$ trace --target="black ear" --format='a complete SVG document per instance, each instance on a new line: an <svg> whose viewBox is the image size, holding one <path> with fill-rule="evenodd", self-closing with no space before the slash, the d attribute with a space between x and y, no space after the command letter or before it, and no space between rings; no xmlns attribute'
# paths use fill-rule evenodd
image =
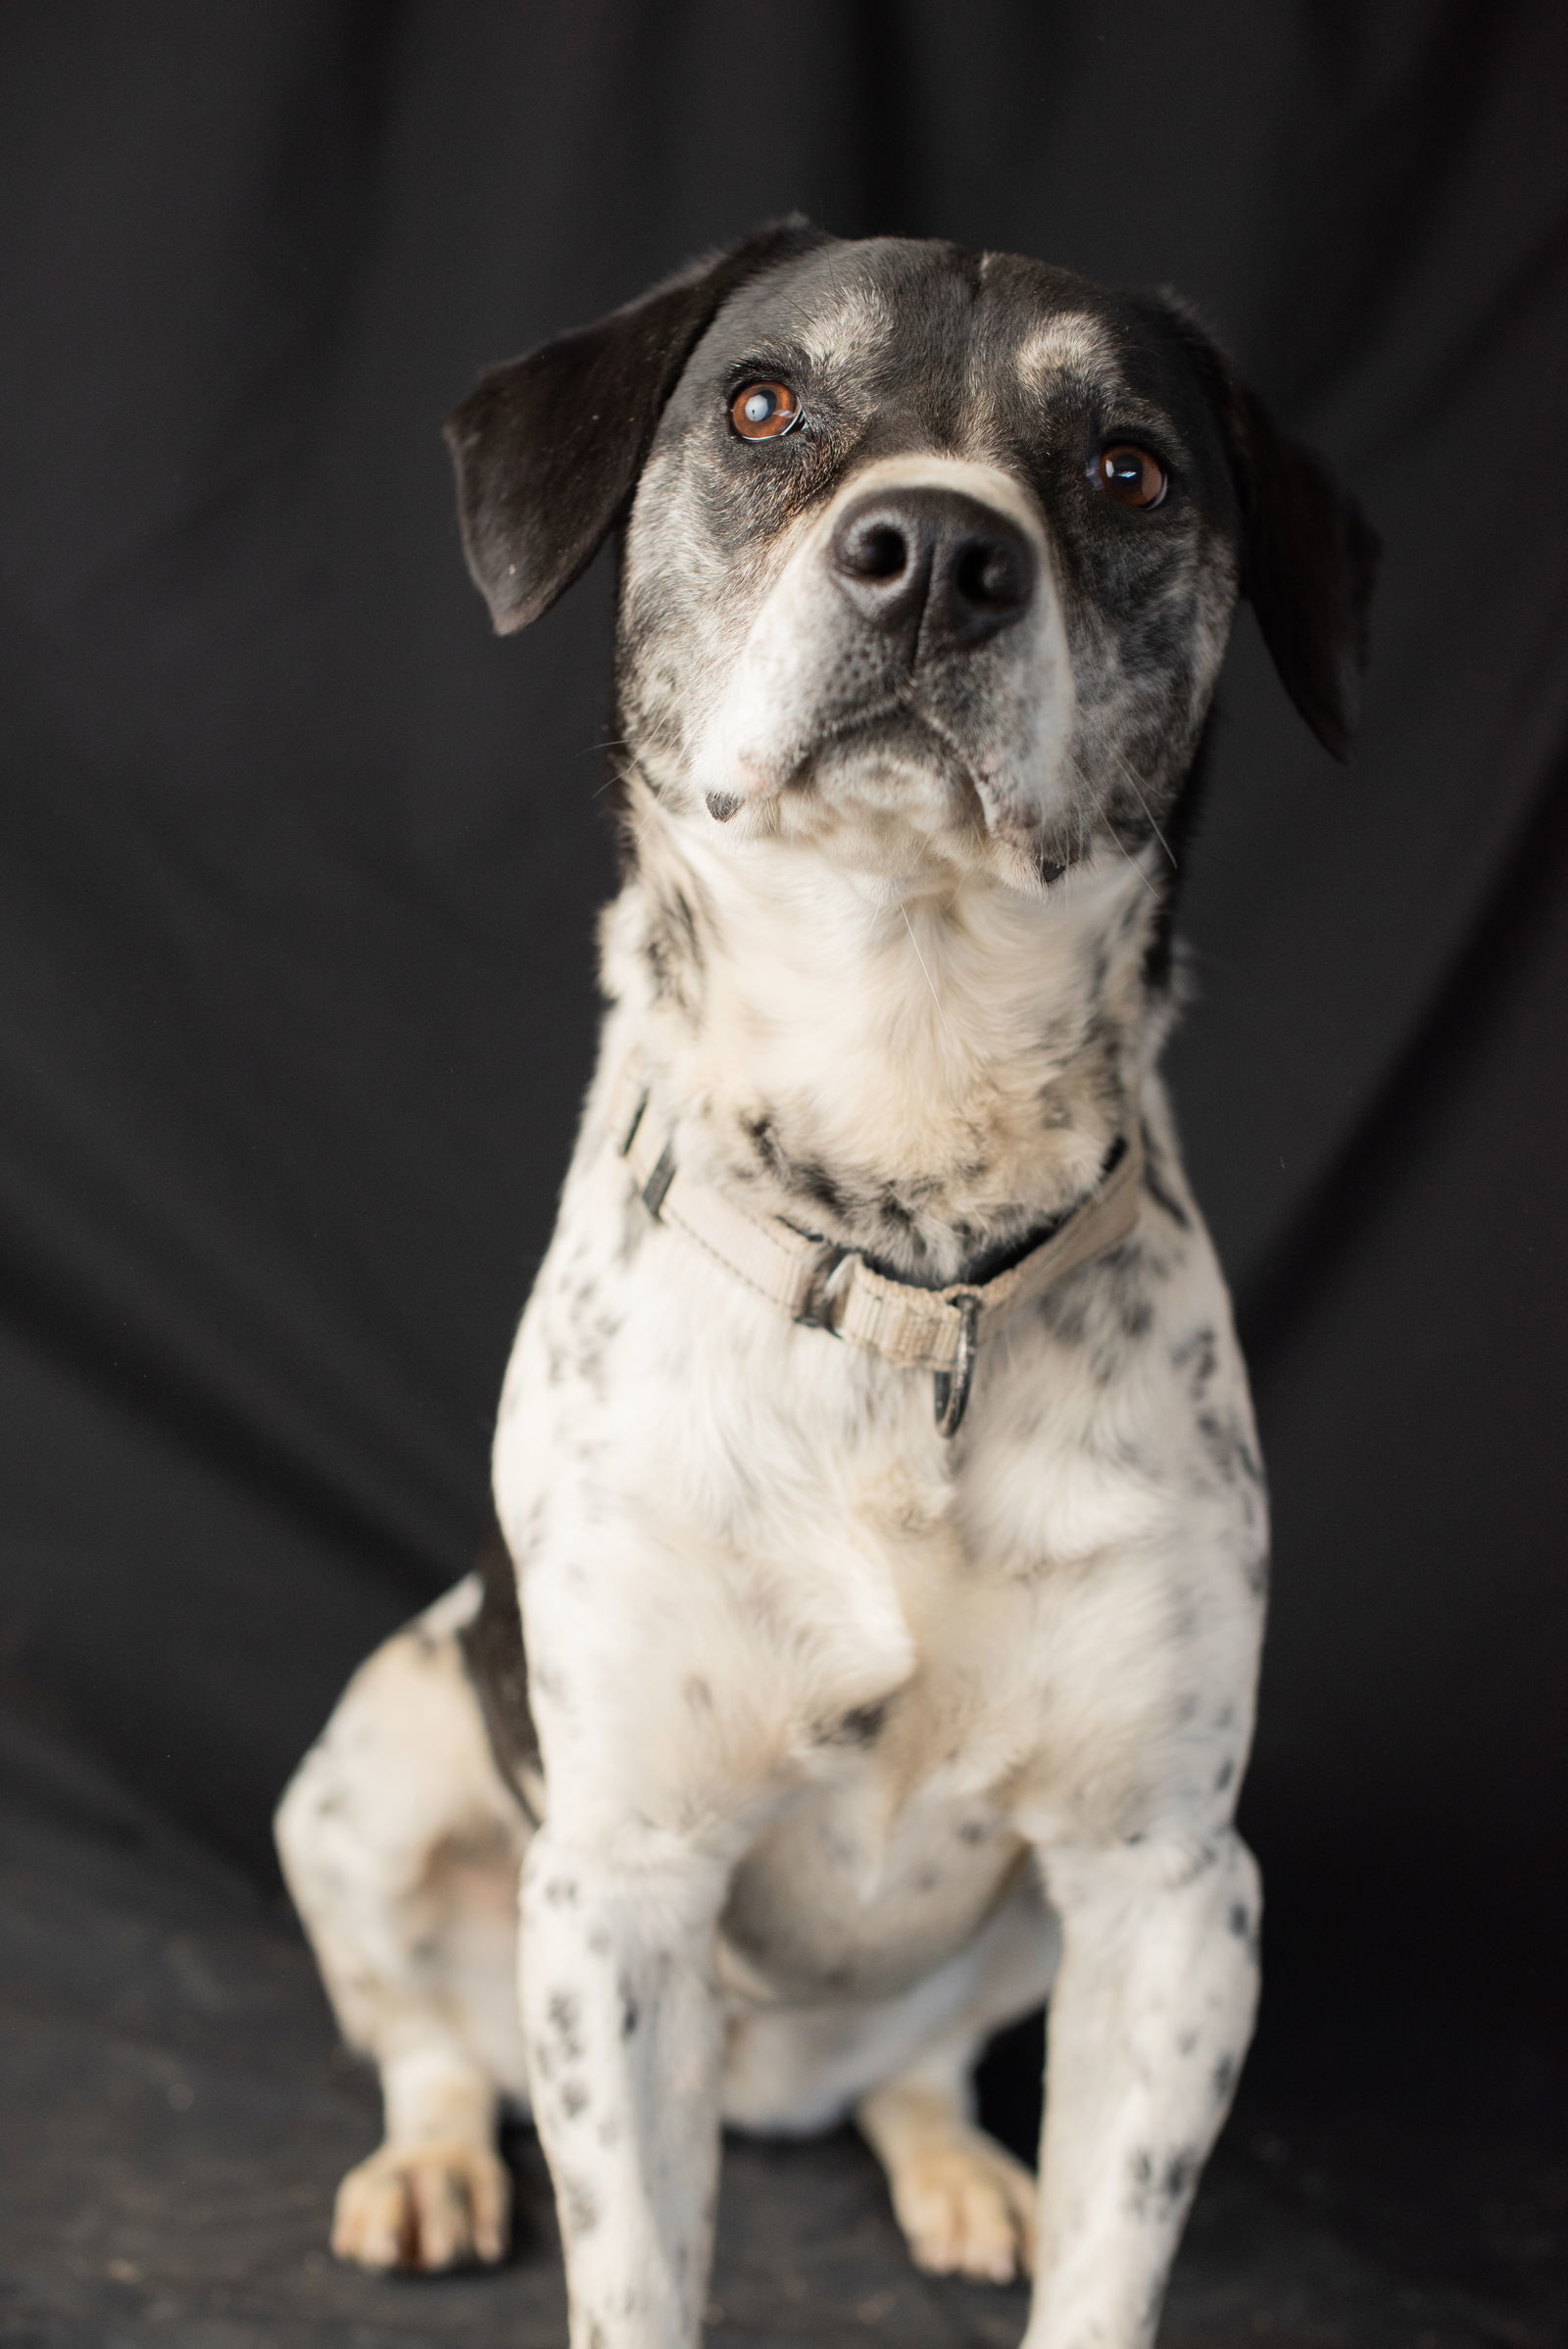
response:
<svg viewBox="0 0 1568 2349"><path fill-rule="evenodd" d="M798 215L766 226L735 248L705 258L605 318L491 370L447 420L445 433L455 464L463 536L470 573L485 596L498 633L517 631L542 614L582 572L632 496L661 414L693 348L726 297L761 271L828 240Z"/></svg>
<svg viewBox="0 0 1568 2349"><path fill-rule="evenodd" d="M1381 544L1354 499L1339 487L1321 458L1279 432L1260 400L1239 379L1231 363L1175 296L1163 295L1159 307L1198 367L1219 419L1233 473L1242 518L1242 592L1250 599L1276 669L1290 697L1323 746L1342 762L1348 758L1358 712L1359 685L1367 655L1367 619Z"/></svg>

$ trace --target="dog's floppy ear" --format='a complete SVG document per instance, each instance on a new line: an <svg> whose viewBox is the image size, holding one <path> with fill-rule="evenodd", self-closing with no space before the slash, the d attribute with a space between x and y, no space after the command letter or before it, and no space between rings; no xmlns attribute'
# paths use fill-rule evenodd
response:
<svg viewBox="0 0 1568 2349"><path fill-rule="evenodd" d="M583 571L631 497L661 414L691 352L726 296L766 269L828 240L799 216L791 216L721 253L705 258L601 320L491 370L447 420L445 431L456 468L461 524L469 570L488 603L497 632L514 633L541 615Z"/></svg>
<svg viewBox="0 0 1568 2349"><path fill-rule="evenodd" d="M1323 746L1340 761L1347 759L1358 713L1359 685L1367 655L1367 620L1380 545L1356 501L1338 486L1321 458L1279 432L1260 400L1239 379L1231 362L1175 295L1161 294L1158 306L1200 372L1222 427L1243 520L1241 589L1251 603L1273 663L1290 697Z"/></svg>

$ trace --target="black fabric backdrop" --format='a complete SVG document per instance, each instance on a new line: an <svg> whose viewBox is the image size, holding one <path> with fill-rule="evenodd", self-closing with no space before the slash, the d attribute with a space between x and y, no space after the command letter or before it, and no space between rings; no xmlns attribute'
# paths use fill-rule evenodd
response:
<svg viewBox="0 0 1568 2349"><path fill-rule="evenodd" d="M1568 17L1556 0L1321 0L1321 5L794 0L788 9L593 0L539 5L16 1L0 16L0 614L3 1502L3 1676L14 1709L203 1839L265 1873L269 1807L356 1658L466 1564L483 1514L491 1402L551 1210L593 1041L591 920L612 874L604 803L609 565L519 643L493 640L460 561L439 419L483 366L626 297L693 250L797 205L844 234L889 229L1030 251L1119 282L1174 282L1200 305L1290 426L1320 445L1360 492L1388 547L1359 756L1341 773L1293 718L1244 617L1225 682L1217 773L1184 900L1196 1000L1171 1060L1190 1158L1241 1302L1276 1495L1277 1590L1248 1823L1272 1884L1275 1980L1380 1964L1531 1998L1555 1985L1564 1766L1563 1232L1568 553Z"/></svg>

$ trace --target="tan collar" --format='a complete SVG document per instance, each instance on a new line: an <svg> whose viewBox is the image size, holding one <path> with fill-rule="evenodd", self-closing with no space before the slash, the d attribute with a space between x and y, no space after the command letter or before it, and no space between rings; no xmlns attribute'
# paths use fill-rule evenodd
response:
<svg viewBox="0 0 1568 2349"><path fill-rule="evenodd" d="M1127 1238L1136 1220L1144 1151L1136 1125L1123 1139L1099 1186L1017 1261L992 1279L932 1290L874 1271L858 1251L800 1230L779 1216L757 1216L717 1188L697 1181L677 1166L671 1133L651 1113L649 1092L639 1062L626 1063L611 1101L611 1130L649 1213L684 1236L793 1319L870 1350L901 1367L934 1372L937 1428L946 1436L956 1433L967 1403L978 1346L1024 1304Z"/></svg>

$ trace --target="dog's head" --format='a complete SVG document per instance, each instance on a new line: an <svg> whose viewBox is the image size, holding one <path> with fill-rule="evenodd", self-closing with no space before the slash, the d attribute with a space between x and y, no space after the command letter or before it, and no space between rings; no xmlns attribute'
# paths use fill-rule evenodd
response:
<svg viewBox="0 0 1568 2349"><path fill-rule="evenodd" d="M1122 296L1037 262L926 240L834 241L791 220L689 270L604 320L491 372L450 420L466 552L499 630L518 629L551 606L626 515L617 663L621 735L646 781L677 820L818 841L853 863L896 873L935 859L1048 883L1112 834L1125 848L1146 840L1181 791L1206 711L1239 591L1250 598L1284 685L1320 741L1342 758L1349 741L1376 542L1358 513L1309 453L1284 439L1194 318L1169 298Z"/></svg>

